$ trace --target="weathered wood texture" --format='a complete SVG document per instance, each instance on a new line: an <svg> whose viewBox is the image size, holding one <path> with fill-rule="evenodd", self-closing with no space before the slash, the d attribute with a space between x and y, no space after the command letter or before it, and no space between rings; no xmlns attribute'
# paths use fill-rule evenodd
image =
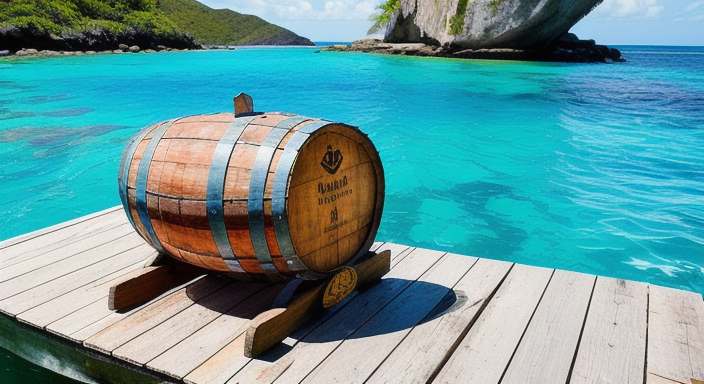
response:
<svg viewBox="0 0 704 384"><path fill-rule="evenodd" d="M646 284L608 278L598 277L596 283L583 332L570 383L579 384L605 382L609 383L642 384L645 360L646 332L648 327L647 316L648 293Z"/></svg>
<svg viewBox="0 0 704 384"><path fill-rule="evenodd" d="M110 310L121 310L128 307L143 304L171 289L195 278L209 273L209 271L184 263L182 263L170 258L165 258L164 264L156 266L146 266L139 270L133 272L123 278L118 282L111 286L108 299L108 306Z"/></svg>
<svg viewBox="0 0 704 384"><path fill-rule="evenodd" d="M650 285L649 290L649 299L648 319L649 323L648 334L647 383L658 382L663 379L675 382L687 383L694 380L704 381L704 309L701 295L689 292L684 292L668 288Z"/></svg>
<svg viewBox="0 0 704 384"><path fill-rule="evenodd" d="M378 229L384 197L383 169L377 152L370 140L356 128L327 121L277 113L241 116L224 113L186 117L156 124L141 131L127 148L120 169L120 191L123 203L135 227L148 242L179 260L213 271L228 272L234 277L244 279L255 277L277 281L308 272L329 272L367 250Z"/></svg>
<svg viewBox="0 0 704 384"><path fill-rule="evenodd" d="M274 308L262 313L253 319L247 331L245 347L245 356L254 358L286 338L306 320L311 316L317 314L324 306L324 297L329 286L328 280L317 282L318 286L313 288L297 297L282 308ZM345 292L347 297L355 288L364 289L381 279L390 270L390 251L387 250L377 254L366 260L352 266L358 277L353 287ZM335 276L330 283L334 281L337 276Z"/></svg>
<svg viewBox="0 0 704 384"><path fill-rule="evenodd" d="M373 243L372 250L391 250L391 270L377 284L354 294L307 321L282 342L254 360L243 355L247 328L255 317L271 308L285 285L242 282L211 275L197 277L167 291L147 303L118 312L108 309L109 287L138 273L155 252L136 232L126 231L128 220L121 209L113 209L0 243L0 310L9 321L26 323L25 329L51 333L71 347L90 351L103 359L170 382L202 384L243 383L547 383L701 383L704 379L704 303L698 294L641 283L469 257L387 243Z"/></svg>

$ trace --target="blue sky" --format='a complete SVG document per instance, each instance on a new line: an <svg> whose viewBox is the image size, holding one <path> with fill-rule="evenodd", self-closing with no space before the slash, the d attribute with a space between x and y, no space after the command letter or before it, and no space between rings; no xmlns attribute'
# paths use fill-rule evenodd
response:
<svg viewBox="0 0 704 384"><path fill-rule="evenodd" d="M573 27L572 32L584 39L595 39L599 44L622 45L697 45L704 46L704 0L605 0L595 10ZM256 15L268 21L293 31L314 41L350 41L363 38L371 24L368 17L376 12L376 7L384 0L198 0L214 9L228 8L241 13Z"/></svg>

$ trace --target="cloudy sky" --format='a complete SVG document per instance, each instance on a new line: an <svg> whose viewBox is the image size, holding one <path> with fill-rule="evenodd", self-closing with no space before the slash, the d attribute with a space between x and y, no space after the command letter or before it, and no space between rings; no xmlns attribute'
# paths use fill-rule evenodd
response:
<svg viewBox="0 0 704 384"><path fill-rule="evenodd" d="M581 38L594 39L601 44L623 45L627 44L650 45L704 45L704 0L606 0L571 30ZM198 0L214 9L228 8L241 13L257 15L265 20L281 26L314 41L350 41L363 38L371 24L369 17L376 12L376 8L384 0Z"/></svg>

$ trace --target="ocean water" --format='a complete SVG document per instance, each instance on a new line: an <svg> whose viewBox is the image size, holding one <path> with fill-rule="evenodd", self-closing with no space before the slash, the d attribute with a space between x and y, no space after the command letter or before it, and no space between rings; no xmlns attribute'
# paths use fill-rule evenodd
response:
<svg viewBox="0 0 704 384"><path fill-rule="evenodd" d="M5 239L119 204L117 174L120 158L129 138L145 125L180 116L232 110L232 97L243 91L253 96L256 110L289 112L353 124L368 134L380 152L386 175L386 205L377 239L445 251L653 283L704 293L704 47L619 46L628 62L608 65L483 61L381 56L352 53L315 52L318 48L254 48L220 51L94 56L0 61L0 239Z"/></svg>

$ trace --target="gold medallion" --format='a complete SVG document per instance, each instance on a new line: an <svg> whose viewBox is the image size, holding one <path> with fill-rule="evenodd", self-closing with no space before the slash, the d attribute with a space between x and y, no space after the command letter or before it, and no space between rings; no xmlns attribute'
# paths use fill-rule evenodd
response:
<svg viewBox="0 0 704 384"><path fill-rule="evenodd" d="M357 274L355 269L346 266L339 269L329 282L325 290L323 297L323 307L328 308L340 302L351 293L353 292L357 284Z"/></svg>

